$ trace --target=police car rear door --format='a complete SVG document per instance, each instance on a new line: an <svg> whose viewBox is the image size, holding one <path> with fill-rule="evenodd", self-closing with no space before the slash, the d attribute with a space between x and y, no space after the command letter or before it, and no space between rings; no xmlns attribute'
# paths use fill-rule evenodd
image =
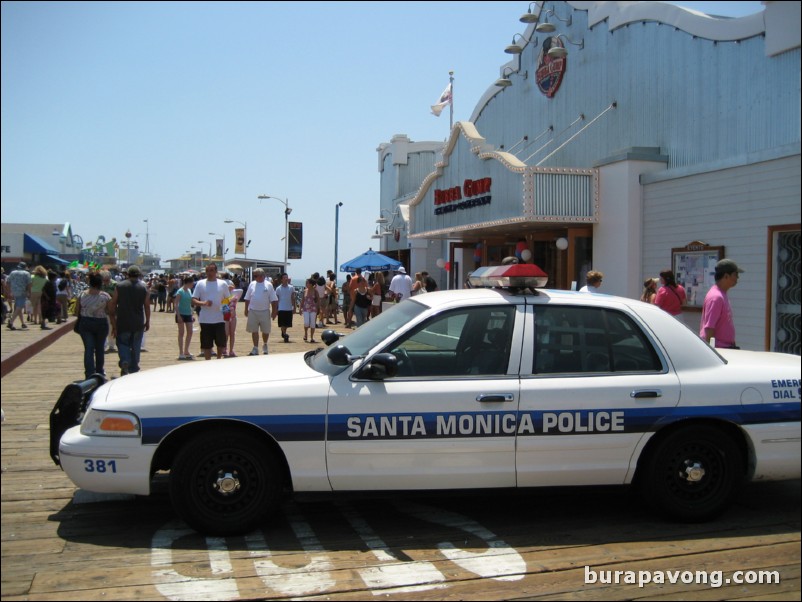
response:
<svg viewBox="0 0 802 602"><path fill-rule="evenodd" d="M434 489L515 486L515 427L519 396L519 372L525 305L497 304L466 307L440 312L388 344L382 351L394 354L399 360L398 376L378 381L361 377L357 366L353 373L344 373L335 378L330 395L327 446L327 462L331 486L336 490L379 489Z"/></svg>
<svg viewBox="0 0 802 602"><path fill-rule="evenodd" d="M527 327L522 364L521 397L517 449L518 486L598 484L626 482L631 457L660 416L678 404L680 395L678 378L658 347L634 317L621 308L601 304L565 305L546 303L528 307L534 318Z"/></svg>

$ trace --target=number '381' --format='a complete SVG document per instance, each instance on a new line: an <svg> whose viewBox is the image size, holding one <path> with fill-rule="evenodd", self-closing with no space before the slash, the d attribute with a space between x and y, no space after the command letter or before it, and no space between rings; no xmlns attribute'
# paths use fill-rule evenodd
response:
<svg viewBox="0 0 802 602"><path fill-rule="evenodd" d="M100 459L98 460L88 459L84 461L85 471L91 473L105 473L107 472L116 473L116 462L113 460L107 461Z"/></svg>

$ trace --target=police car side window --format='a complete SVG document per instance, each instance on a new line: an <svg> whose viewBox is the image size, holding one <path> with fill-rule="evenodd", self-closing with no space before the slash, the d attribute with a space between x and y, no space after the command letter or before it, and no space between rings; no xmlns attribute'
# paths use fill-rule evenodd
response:
<svg viewBox="0 0 802 602"><path fill-rule="evenodd" d="M662 367L659 357L648 339L636 324L625 314L610 309L589 307L544 306L535 308L535 348L533 373L538 374L551 374L574 373L601 374L628 372L645 372L660 371Z"/></svg>
<svg viewBox="0 0 802 602"><path fill-rule="evenodd" d="M396 342L387 350L399 358L398 377L449 377L505 374L507 370L516 309L512 306L467 308L448 312L435 316Z"/></svg>

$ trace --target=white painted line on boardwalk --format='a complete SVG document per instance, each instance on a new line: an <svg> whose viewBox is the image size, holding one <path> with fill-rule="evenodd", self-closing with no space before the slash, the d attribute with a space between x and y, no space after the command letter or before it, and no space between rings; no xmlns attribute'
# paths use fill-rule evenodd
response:
<svg viewBox="0 0 802 602"><path fill-rule="evenodd" d="M431 563L426 561L401 561L392 554L386 544L373 530L364 519L345 503L337 503L338 508L382 565L358 570L360 576L367 586L372 589L374 595L386 595L390 593L411 593L447 587L445 576Z"/></svg>
<svg viewBox="0 0 802 602"><path fill-rule="evenodd" d="M309 556L309 561L306 565L290 568L278 566L271 558L271 553L262 532L258 531L246 536L246 543L257 573L267 587L284 595L299 596L321 593L334 588L336 582L330 571L334 568L323 547L310 526L298 511L287 511L287 517L294 532L304 550ZM297 557L293 557L293 563L297 562Z"/></svg>
<svg viewBox="0 0 802 602"><path fill-rule="evenodd" d="M464 569L483 578L490 578L501 581L516 581L522 579L526 572L526 563L523 557L514 549L501 540L493 533L475 521L462 515L419 504L403 503L395 503L398 510L422 520L461 530L487 542L488 549L479 553L458 548L452 542L442 542L437 545L444 556Z"/></svg>
<svg viewBox="0 0 802 602"><path fill-rule="evenodd" d="M173 567L173 545L177 540L190 535L195 535L194 531L186 527L184 523L179 521L173 521L156 531L153 537L151 547L151 556L152 576L156 589L169 600L182 601L233 600L240 597L236 581L233 577L221 578L217 576L208 578L181 575ZM213 574L231 573L231 566L224 540L220 538L207 538L207 544L210 548L209 557Z"/></svg>

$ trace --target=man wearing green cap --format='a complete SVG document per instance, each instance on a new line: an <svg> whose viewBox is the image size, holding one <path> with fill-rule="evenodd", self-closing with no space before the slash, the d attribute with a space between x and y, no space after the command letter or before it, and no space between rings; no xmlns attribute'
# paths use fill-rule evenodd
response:
<svg viewBox="0 0 802 602"><path fill-rule="evenodd" d="M715 265L715 284L708 292L704 301L699 336L709 343L715 338L715 348L737 348L735 340L735 331L731 308L727 293L731 288L737 285L739 278L739 274L744 272L735 262L729 259L722 259Z"/></svg>

